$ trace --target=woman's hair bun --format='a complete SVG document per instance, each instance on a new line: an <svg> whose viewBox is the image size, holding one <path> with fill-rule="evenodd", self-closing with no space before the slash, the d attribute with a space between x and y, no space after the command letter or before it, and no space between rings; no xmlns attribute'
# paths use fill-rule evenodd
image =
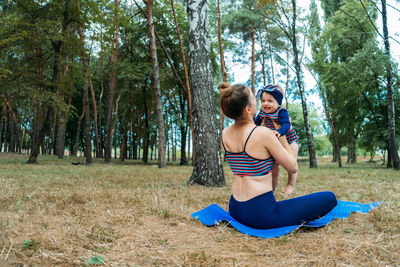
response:
<svg viewBox="0 0 400 267"><path fill-rule="evenodd" d="M225 82L221 82L218 86L219 92L220 90L221 97L228 97L232 94L233 90L232 86L229 83Z"/></svg>

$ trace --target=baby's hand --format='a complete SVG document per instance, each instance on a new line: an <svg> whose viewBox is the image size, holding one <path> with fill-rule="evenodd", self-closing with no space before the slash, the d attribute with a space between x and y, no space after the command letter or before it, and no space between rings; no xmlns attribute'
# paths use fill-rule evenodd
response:
<svg viewBox="0 0 400 267"><path fill-rule="evenodd" d="M275 130L273 130L273 133L278 137L280 137L281 136L279 132Z"/></svg>

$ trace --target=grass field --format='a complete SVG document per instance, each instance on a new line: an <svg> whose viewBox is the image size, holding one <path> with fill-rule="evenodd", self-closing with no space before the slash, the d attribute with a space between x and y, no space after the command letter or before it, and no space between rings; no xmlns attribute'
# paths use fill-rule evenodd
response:
<svg viewBox="0 0 400 267"><path fill-rule="evenodd" d="M67 158L60 160L52 156L39 156L39 164L29 165L24 163L27 159L26 155L0 153L0 266L85 266L97 255L105 260L104 266L281 266L289 265L350 266L356 265L371 266L398 266L400 257L400 173L384 168L379 163L366 163L367 159L360 158L359 163L339 169L327 159L319 159L319 169L309 169L307 162L301 161L295 196L326 190L334 191L339 199L367 203L383 200L387 203L368 214L353 214L346 220L335 220L327 226L313 230L298 230L281 238L263 239L246 236L223 224L213 227L207 227L191 218L190 214L215 202L227 210L230 193L231 173L225 165L226 188L207 188L200 186L186 186L186 182L191 174L193 168L170 165L165 169L159 169L154 165L144 165L137 161L114 162L108 166L97 160L90 166L70 164L78 158ZM281 187L286 183L285 173L281 172ZM277 200L284 198L278 193Z"/></svg>

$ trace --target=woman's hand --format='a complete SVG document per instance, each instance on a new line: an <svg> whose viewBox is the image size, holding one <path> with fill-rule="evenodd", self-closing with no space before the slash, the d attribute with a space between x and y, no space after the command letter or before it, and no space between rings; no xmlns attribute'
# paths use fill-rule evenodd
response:
<svg viewBox="0 0 400 267"><path fill-rule="evenodd" d="M279 132L275 130L272 130L275 135L279 138L281 136Z"/></svg>
<svg viewBox="0 0 400 267"><path fill-rule="evenodd" d="M272 130L273 132L278 138L282 136L280 134L277 130L281 128L281 125L272 120L272 122L274 126L275 130Z"/></svg>
<svg viewBox="0 0 400 267"><path fill-rule="evenodd" d="M296 173L298 169L297 160L292 150L287 141L286 136L282 136L278 138L276 136L271 130L267 129L261 129L258 131L262 134L259 137L259 142L264 144L264 146L268 151L273 158L289 173Z"/></svg>
<svg viewBox="0 0 400 267"><path fill-rule="evenodd" d="M277 123L273 120L272 121L272 122L274 126L275 130L277 130L281 128L281 125Z"/></svg>

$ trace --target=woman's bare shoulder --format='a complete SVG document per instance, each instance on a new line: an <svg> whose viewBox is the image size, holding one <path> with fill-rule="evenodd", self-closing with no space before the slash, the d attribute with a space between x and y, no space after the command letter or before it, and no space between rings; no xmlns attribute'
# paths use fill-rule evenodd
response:
<svg viewBox="0 0 400 267"><path fill-rule="evenodd" d="M267 148L269 148L279 142L276 136L270 128L260 126L256 128L253 135L254 135L254 141Z"/></svg>
<svg viewBox="0 0 400 267"><path fill-rule="evenodd" d="M254 131L256 135L263 136L263 137L267 137L267 136L271 137L275 136L273 132L269 128L262 126L258 126Z"/></svg>
<svg viewBox="0 0 400 267"><path fill-rule="evenodd" d="M229 126L225 128L224 128L221 133L223 136L227 134L229 134L230 128L232 127Z"/></svg>

